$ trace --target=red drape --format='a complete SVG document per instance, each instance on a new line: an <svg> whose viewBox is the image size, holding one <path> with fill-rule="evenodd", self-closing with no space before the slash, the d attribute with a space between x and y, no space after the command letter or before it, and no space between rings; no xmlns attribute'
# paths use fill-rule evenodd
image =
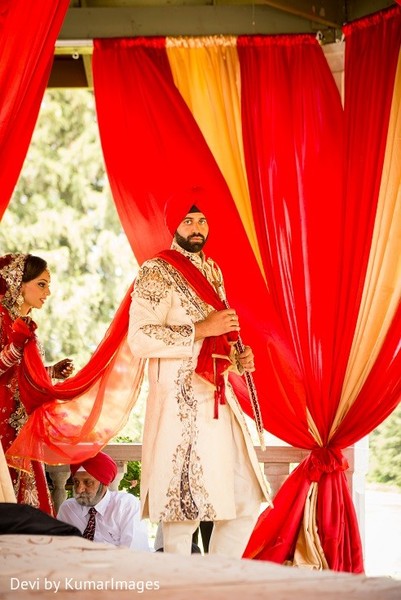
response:
<svg viewBox="0 0 401 600"><path fill-rule="evenodd" d="M205 250L222 267L229 301L240 315L242 339L253 347L258 368L255 375L265 426L273 429L279 413L288 416L289 430L293 427L299 431L296 413L304 424L304 391L299 382L299 371L272 303L228 188L193 117L173 83L166 61L165 50L159 39L95 40L93 60L94 86L100 133L106 165L113 193L123 225L139 263L172 243L163 218L165 201L173 194L194 184L200 185L208 191L207 205L201 207L208 218L211 230ZM311 438L305 426L299 435L302 445L309 445ZM251 413L245 387L239 401ZM177 193L177 201L181 201L182 194Z"/></svg>
<svg viewBox="0 0 401 600"><path fill-rule="evenodd" d="M31 138L49 76L52 63L55 43L69 4L69 0L36 0L30 3L23 0L3 0L0 15L0 165L1 175L0 198L0 220L6 209L19 175Z"/></svg>
<svg viewBox="0 0 401 600"><path fill-rule="evenodd" d="M378 200L395 76L401 45L401 9L396 7L344 26L346 42L345 65L345 121L346 143L344 158L345 181L343 219L344 242L342 246L342 294L337 328L344 334L338 340L338 361L337 378L342 379L345 366L340 364L346 361L359 308L368 260ZM381 351L360 393L331 442L344 447L367 434L394 410L400 398L400 372L401 306L398 306Z"/></svg>
<svg viewBox="0 0 401 600"><path fill-rule="evenodd" d="M342 292L337 320L338 330L342 335L338 342L339 347L335 386L341 386L359 309L369 255L377 206L395 76L401 41L401 10L396 7L344 26L344 32L346 41L345 64L345 123L346 139L344 167L345 194L343 210L342 281Z"/></svg>
<svg viewBox="0 0 401 600"><path fill-rule="evenodd" d="M247 173L257 236L267 280L277 311L285 325L307 389L308 407L324 440L336 407L336 399L331 397L331 379L335 357L333 351L336 329L335 316L339 287L339 249L342 241L340 236L342 147L343 116L340 98L327 63L316 39L310 36L239 38L237 44L241 70L242 122ZM299 439L288 439L287 420L281 419L276 435L297 446Z"/></svg>
<svg viewBox="0 0 401 600"><path fill-rule="evenodd" d="M123 224L140 262L166 244L163 210L167 197L182 186L199 183L210 190L211 203L202 208L209 218L212 234L206 250L222 265L231 302L240 312L243 338L253 346L260 366L255 375L267 429L293 445L312 448L311 454L287 481L275 499L275 510L268 510L259 521L245 555L281 562L291 557L311 481L319 481L318 512L319 535L330 567L338 570L363 571L363 561L356 519L344 471L348 467L341 453L346 437L340 428L329 445L328 436L339 401L356 315L351 306L339 328L337 320L350 296L357 298L367 261L361 258L370 242L371 231L360 248L348 242L350 223L344 220L346 206L358 207L358 197L343 193L344 116L337 90L318 43L310 36L287 36L271 38L240 38L238 42L241 65L244 143L253 209L269 290L265 287L223 180L193 119L172 83L160 40L96 40L94 55L94 83L100 130L107 168L120 215L130 214ZM152 221L148 224L149 237L134 232L135 223L142 225L143 213L150 204L156 230L164 236L151 235ZM346 278L347 286L343 287L343 263L359 262L358 277ZM375 415L379 423L397 399L395 388ZM323 449L310 434L306 407L315 423ZM232 261L233 245L223 243L224 230L235 240L236 260ZM394 355L388 381L393 386L398 361ZM395 351L389 340L383 353L388 359ZM251 281L251 295L240 282ZM353 442L368 431L360 429ZM247 272L238 278L238 266ZM291 505L291 518L283 518ZM128 156L130 163L128 172L125 165Z"/></svg>
<svg viewBox="0 0 401 600"><path fill-rule="evenodd" d="M399 11L393 11L391 18L388 14L346 27L346 99L344 124L338 96L313 43L291 38L278 43L271 41L239 39L242 80L244 142L251 194L265 269L280 315L285 319L299 360L307 390L307 406L320 433L323 449L314 448L311 454L286 481L275 499L275 509L267 511L261 516L244 556L280 561L291 557L303 512L301 497L306 496L308 481L319 481L317 520L320 540L330 569L359 572L363 570L363 559L355 514L345 477L341 450L367 434L393 410L400 398L399 314L395 317L378 360L353 406L330 442L328 435L338 405L358 313L369 252L381 174L391 98L401 33ZM284 520L283 515L289 506L294 506L293 521ZM283 433L288 424L281 419ZM345 131L344 153L341 139Z"/></svg>
<svg viewBox="0 0 401 600"><path fill-rule="evenodd" d="M7 461L10 466L28 470L30 460L37 460L49 464L66 464L83 461L97 453L123 426L139 393L144 361L133 358L126 342L132 286L127 292L107 332L88 363L73 377L53 385L45 369L36 344L33 340L26 345L19 371L19 388L21 400L30 416L16 439L6 453Z"/></svg>
<svg viewBox="0 0 401 600"><path fill-rule="evenodd" d="M340 98L326 61L316 40L310 36L284 36L276 38L239 38L237 43L241 69L242 119L246 164L252 204L264 268L277 310L284 323L301 371L307 395L307 406L325 446L338 401L332 382L335 361L336 315L340 289L341 204L342 190L342 148L343 116ZM345 501L349 507L353 535L357 530L356 519L343 471L346 466L336 450L319 450L317 440L311 440L309 446L314 451L287 480L274 500L275 508L262 515L244 555L282 562L292 557L311 481L328 479L336 482L336 493L332 499L331 521L320 522L319 533L335 541L343 558L338 563L327 558L332 568L359 571L363 569L359 537L352 557L343 557L339 534L343 521L340 508ZM302 441L296 432L290 436L287 418L279 418L276 424L277 435L298 447ZM305 417L302 423L297 422L299 430L309 425ZM345 548L349 545L349 530L345 535ZM286 515L291 508L291 519Z"/></svg>

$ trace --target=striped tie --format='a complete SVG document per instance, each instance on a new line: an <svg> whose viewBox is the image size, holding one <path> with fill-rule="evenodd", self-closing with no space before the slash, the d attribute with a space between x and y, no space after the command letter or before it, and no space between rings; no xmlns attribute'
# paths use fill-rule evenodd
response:
<svg viewBox="0 0 401 600"><path fill-rule="evenodd" d="M86 527L83 533L83 537L89 540L93 541L95 532L96 522L96 518L95 516L97 512L95 508L91 507L88 512L89 515L89 519Z"/></svg>

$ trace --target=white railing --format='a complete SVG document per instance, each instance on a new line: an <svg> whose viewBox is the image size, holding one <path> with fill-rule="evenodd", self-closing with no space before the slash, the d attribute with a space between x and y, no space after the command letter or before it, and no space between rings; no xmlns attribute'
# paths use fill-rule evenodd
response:
<svg viewBox="0 0 401 600"><path fill-rule="evenodd" d="M294 466L298 464L309 454L309 450L287 446L268 446L263 452L260 447L255 446L258 459L263 466L264 472L274 495L288 476ZM118 474L110 489L117 489L126 470L127 461L141 461L142 444L124 443L106 445L104 451L116 461L118 468ZM47 470L52 481L53 485L52 495L56 510L67 497L66 486L70 473L68 464L59 466L47 466ZM349 468L346 472L347 479L352 493L354 477L354 447L350 447L344 450L344 454L349 464Z"/></svg>

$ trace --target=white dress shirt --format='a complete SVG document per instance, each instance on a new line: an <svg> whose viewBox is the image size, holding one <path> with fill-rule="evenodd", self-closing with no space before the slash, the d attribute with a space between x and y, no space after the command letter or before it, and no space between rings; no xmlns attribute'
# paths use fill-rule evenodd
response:
<svg viewBox="0 0 401 600"><path fill-rule="evenodd" d="M94 541L119 546L125 546L135 550L144 551L150 551L146 521L140 519L140 502L137 497L127 492L107 490L106 494L95 506L97 512L96 517L96 525ZM57 519L75 526L83 533L88 523L90 506L82 506L72 497L62 503L57 514Z"/></svg>

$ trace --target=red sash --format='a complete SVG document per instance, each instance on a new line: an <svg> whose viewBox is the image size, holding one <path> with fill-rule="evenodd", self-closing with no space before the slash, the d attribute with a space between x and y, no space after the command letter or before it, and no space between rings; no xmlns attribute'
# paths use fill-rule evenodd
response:
<svg viewBox="0 0 401 600"><path fill-rule="evenodd" d="M238 332L234 331L223 335L204 338L195 371L201 377L215 386L215 394L214 418L218 418L218 404L225 404L224 374L231 364L230 356L233 344L238 340ZM190 260L176 250L166 250L159 253L156 257L161 259L173 266L184 278L202 300L217 310L222 310L226 307L213 287L206 278Z"/></svg>

